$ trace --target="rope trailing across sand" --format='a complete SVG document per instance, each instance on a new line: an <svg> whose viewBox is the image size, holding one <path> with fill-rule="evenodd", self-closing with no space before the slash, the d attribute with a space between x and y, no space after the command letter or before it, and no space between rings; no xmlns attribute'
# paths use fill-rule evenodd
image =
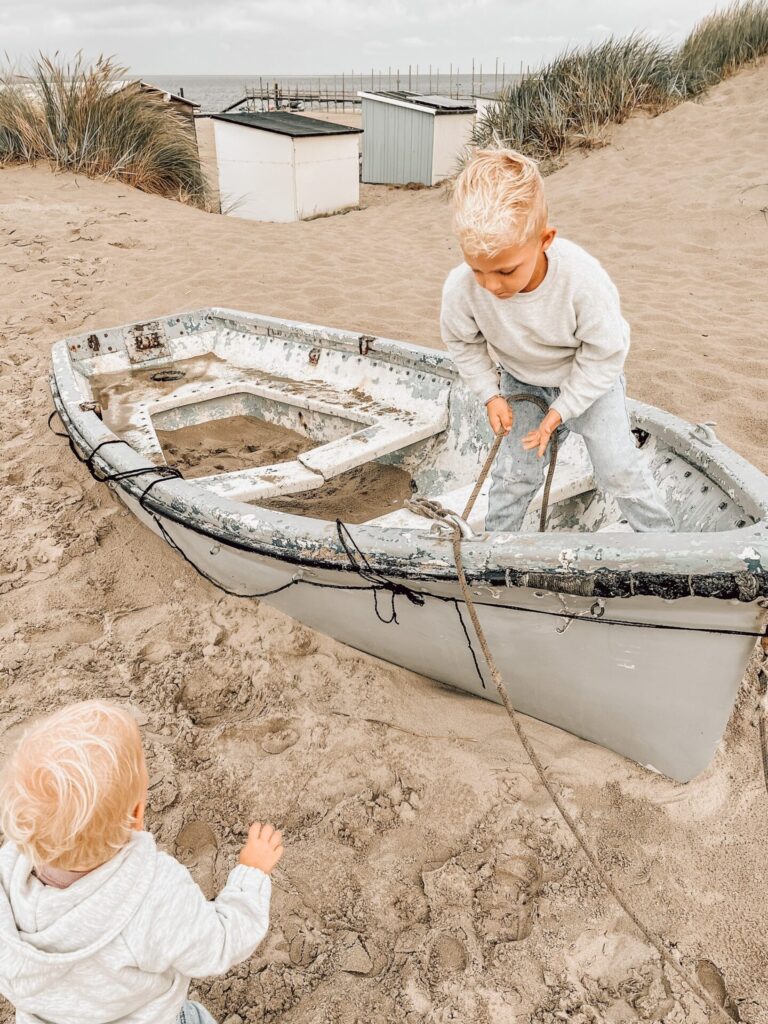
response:
<svg viewBox="0 0 768 1024"><path fill-rule="evenodd" d="M473 628L502 703L524 750L540 781L604 888L615 900L650 945L656 949L663 963L670 966L692 993L725 1024L732 1024L732 1018L672 956L661 939L643 921L618 889L593 852L582 826L566 807L558 789L550 779L516 712L492 653L480 621L464 570L461 547L463 533L456 515L433 502L415 498L407 506L414 512L443 523L451 531L453 552L459 582ZM505 435L501 431L497 436L480 474L461 518L466 521L485 481ZM551 483L557 456L556 435L553 435L553 448L545 486L540 519L540 532L544 531ZM542 399L527 395L510 396L510 401L522 399L545 405Z"/></svg>

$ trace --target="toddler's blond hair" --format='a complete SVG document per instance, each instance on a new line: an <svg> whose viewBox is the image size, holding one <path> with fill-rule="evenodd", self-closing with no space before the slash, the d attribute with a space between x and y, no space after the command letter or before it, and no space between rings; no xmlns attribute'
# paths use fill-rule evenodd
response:
<svg viewBox="0 0 768 1024"><path fill-rule="evenodd" d="M547 209L542 178L535 161L513 150L500 148L474 151L454 183L452 200L454 229L465 251L491 256L510 246L523 245L547 226Z"/></svg>
<svg viewBox="0 0 768 1024"><path fill-rule="evenodd" d="M130 714L116 705L94 700L69 705L29 727L0 774L0 829L38 867L44 864L70 870L89 870L110 859L129 840L135 821L132 814L146 793L146 768L138 726Z"/></svg>

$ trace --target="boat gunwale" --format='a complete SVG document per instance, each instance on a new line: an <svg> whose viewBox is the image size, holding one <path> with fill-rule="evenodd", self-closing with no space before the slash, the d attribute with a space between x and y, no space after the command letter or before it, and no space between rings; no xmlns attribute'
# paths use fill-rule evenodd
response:
<svg viewBox="0 0 768 1024"><path fill-rule="evenodd" d="M599 535L564 533L489 535L463 543L468 578L474 583L505 587L518 586L598 597L653 595L669 599L699 595L748 602L768 595L768 488L768 479L756 468L719 441L710 446L694 437L692 425L662 410L628 400L633 419L673 445L679 457L684 446L693 463L740 503L745 512L759 520L749 526L705 533ZM142 501L147 510L221 543L302 566L354 572L333 523L274 511L209 494L190 480L162 479ZM276 324L273 336L290 336L290 331L312 332L321 343L353 352L367 338L372 356L457 380L457 374L447 354L392 340L213 307L158 319L163 324L202 317L242 327ZM390 578L417 581L456 581L456 574L448 541L419 531L406 554L400 530L359 523L354 534L374 570ZM70 438L85 456L105 440L121 441L92 410L80 408L76 375L70 355L71 343L92 334L64 339L54 345L50 383L56 409ZM103 476L145 466L149 474L155 467L126 442L99 451L94 460ZM123 479L116 485L138 501L147 483Z"/></svg>

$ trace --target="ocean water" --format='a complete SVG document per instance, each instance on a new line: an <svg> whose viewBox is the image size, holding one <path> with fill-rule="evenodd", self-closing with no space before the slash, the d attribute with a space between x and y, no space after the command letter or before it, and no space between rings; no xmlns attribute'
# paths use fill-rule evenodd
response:
<svg viewBox="0 0 768 1024"><path fill-rule="evenodd" d="M220 112L252 91L269 90L273 95L276 82L284 98L304 92L321 93L345 90L347 97L352 97L360 90L388 90L403 89L424 94L433 93L467 99L473 95L492 95L500 88L519 78L518 74L502 73L501 68L497 74L460 75L443 73L412 75L401 71L399 75L377 72L351 75L299 76L260 75L246 76L192 76L140 75L143 80L175 93L183 92L185 97L201 104L201 113Z"/></svg>

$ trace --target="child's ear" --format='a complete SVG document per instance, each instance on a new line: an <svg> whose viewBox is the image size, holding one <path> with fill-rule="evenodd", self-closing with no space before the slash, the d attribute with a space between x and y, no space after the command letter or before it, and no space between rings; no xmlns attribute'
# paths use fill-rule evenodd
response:
<svg viewBox="0 0 768 1024"><path fill-rule="evenodd" d="M542 234L541 238L542 250L546 250L551 245L557 234L557 229L548 226Z"/></svg>
<svg viewBox="0 0 768 1024"><path fill-rule="evenodd" d="M142 800L137 804L132 813L133 825L133 829L137 831L142 831L144 828L144 820L146 801Z"/></svg>

